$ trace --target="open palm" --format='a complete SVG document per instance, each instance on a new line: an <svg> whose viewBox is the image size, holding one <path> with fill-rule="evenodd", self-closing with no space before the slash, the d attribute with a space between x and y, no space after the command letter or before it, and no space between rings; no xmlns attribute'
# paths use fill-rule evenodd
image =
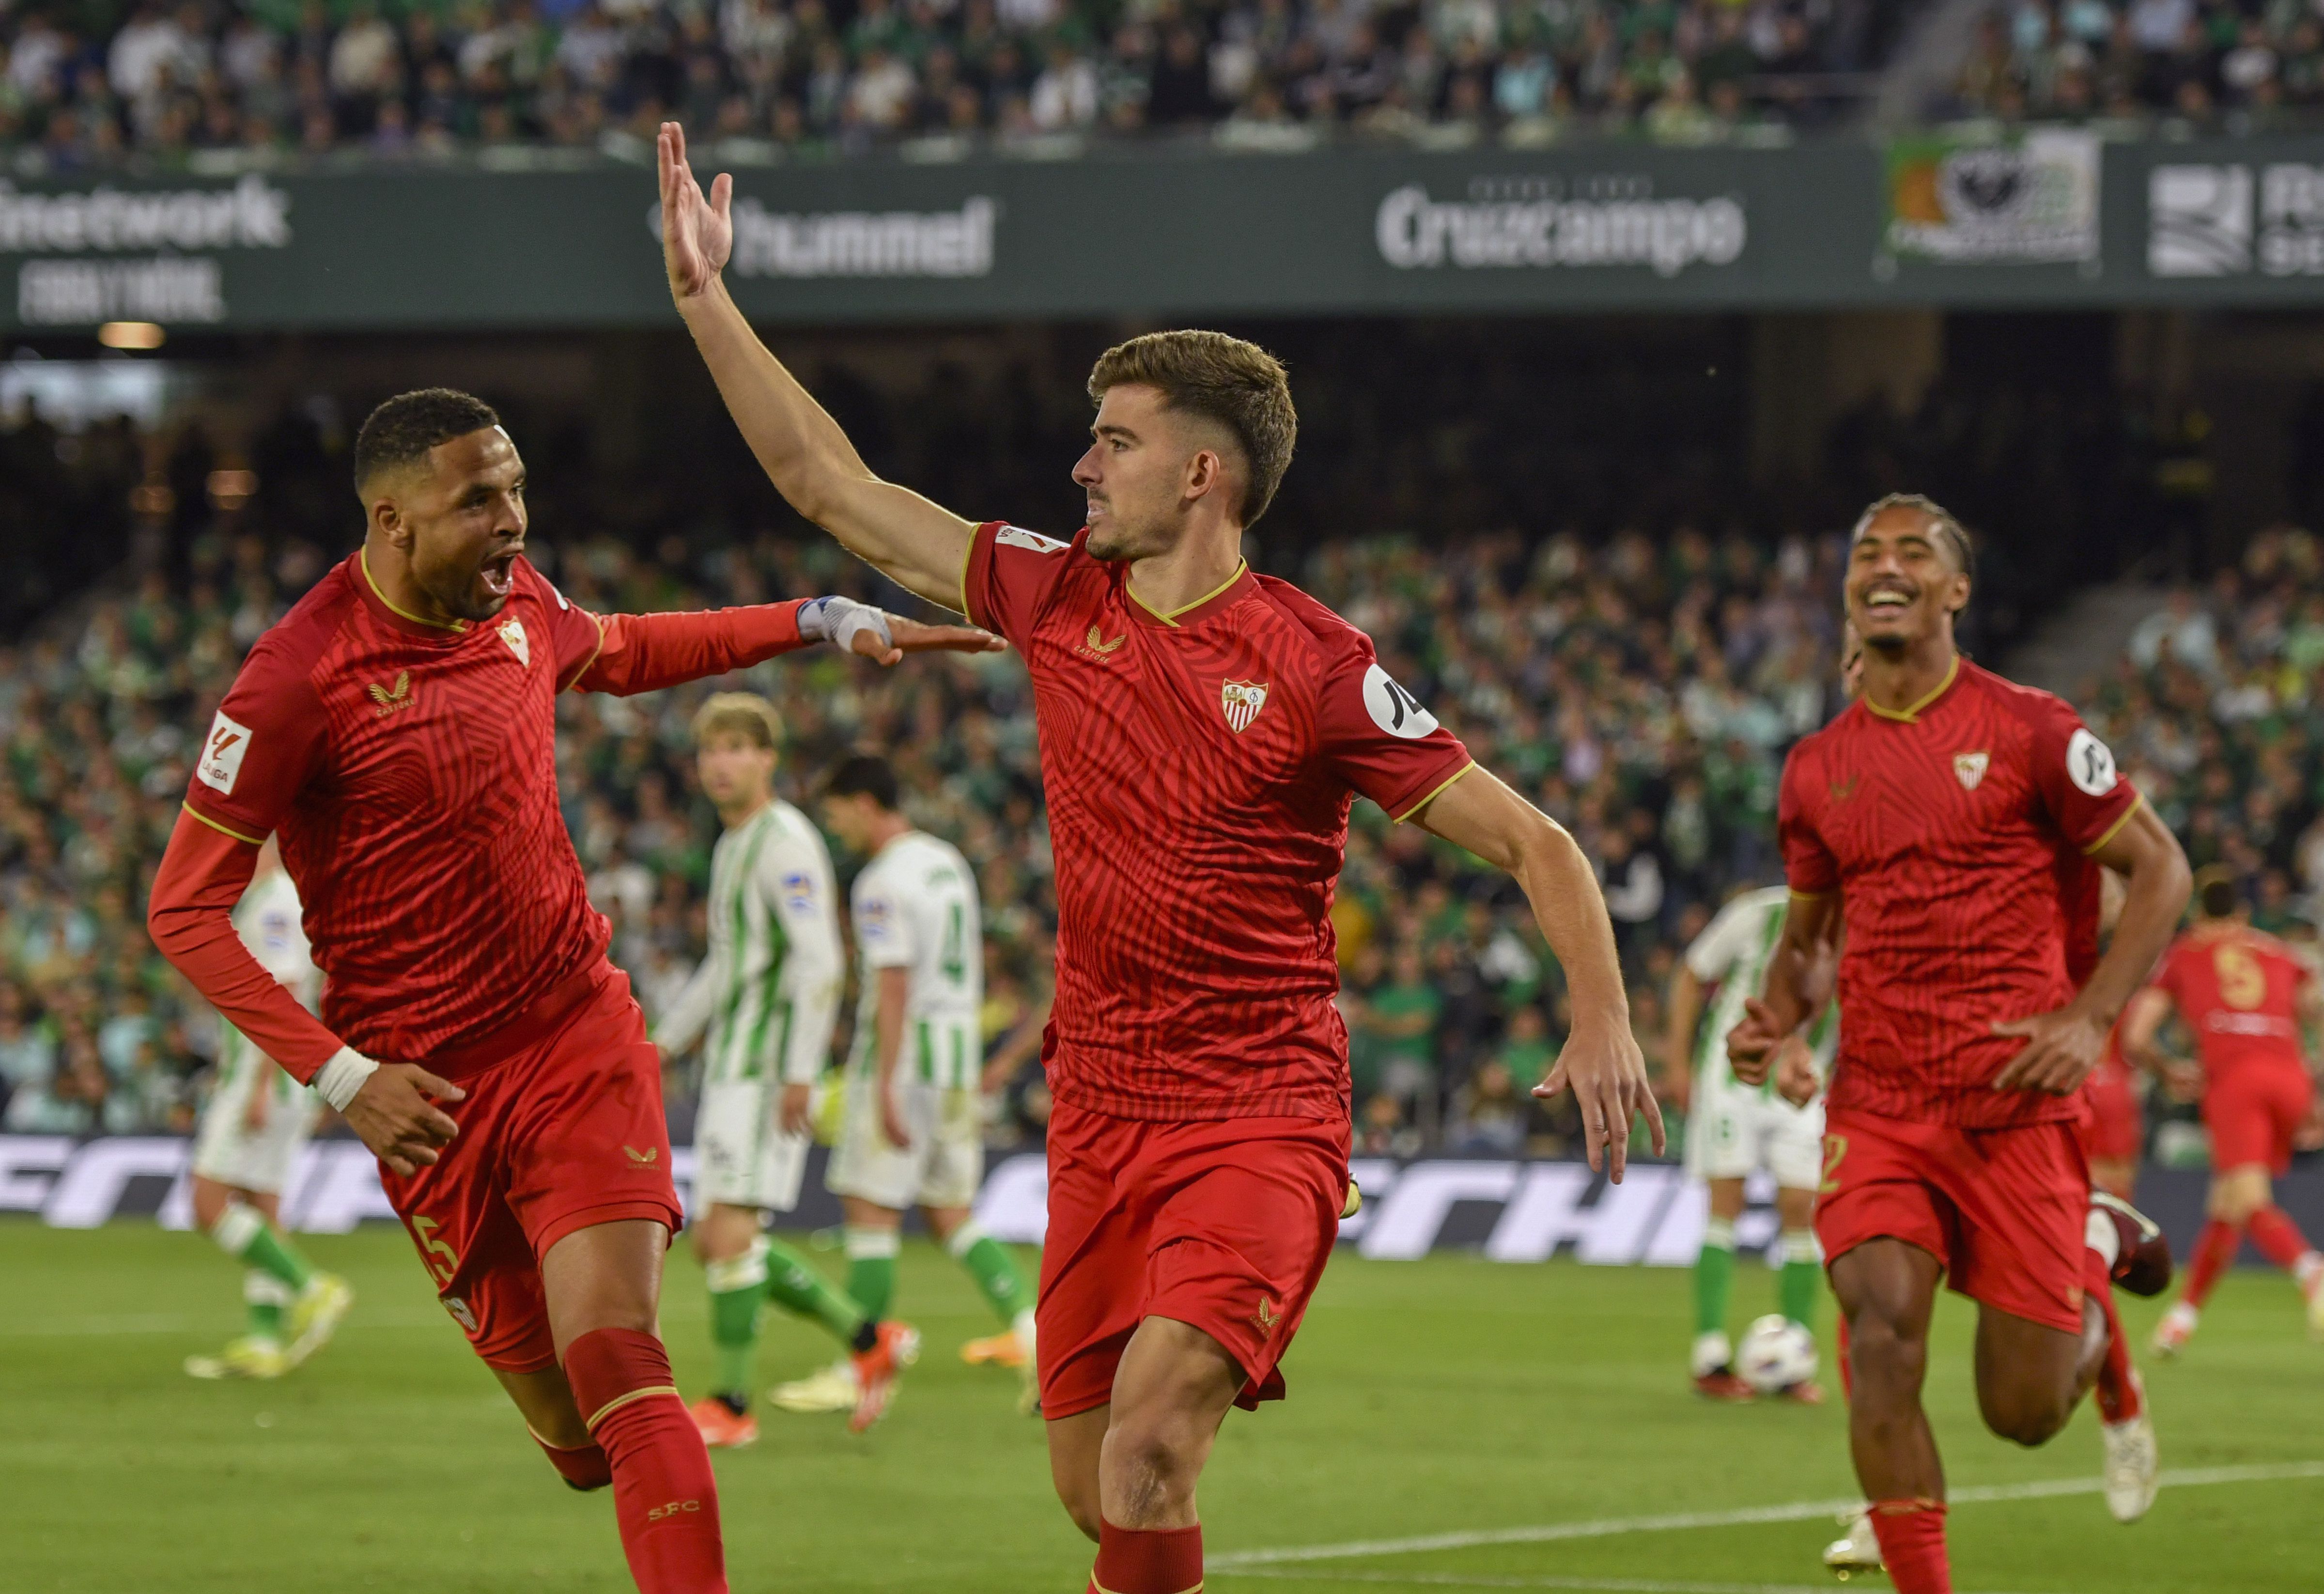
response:
<svg viewBox="0 0 2324 1594"><path fill-rule="evenodd" d="M658 152L665 264L675 299L681 300L701 294L711 285L730 257L733 235L731 215L732 179L727 173L716 176L706 198L687 161L684 130L678 123L664 122L659 130Z"/></svg>

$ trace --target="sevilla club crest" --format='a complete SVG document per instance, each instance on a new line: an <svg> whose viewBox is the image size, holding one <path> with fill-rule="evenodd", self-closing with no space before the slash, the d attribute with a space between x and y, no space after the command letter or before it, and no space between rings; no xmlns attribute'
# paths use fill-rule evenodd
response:
<svg viewBox="0 0 2324 1594"><path fill-rule="evenodd" d="M1978 788L1989 766L1989 753L1984 751L1956 753L1953 759L1954 770L1964 790L1972 792Z"/></svg>
<svg viewBox="0 0 2324 1594"><path fill-rule="evenodd" d="M1269 689L1269 684L1231 680L1222 683L1222 702L1225 718L1231 729L1238 734L1247 729L1263 709Z"/></svg>
<svg viewBox="0 0 2324 1594"><path fill-rule="evenodd" d="M512 617L498 627L498 633L519 659L521 666L529 668L529 640L521 622Z"/></svg>

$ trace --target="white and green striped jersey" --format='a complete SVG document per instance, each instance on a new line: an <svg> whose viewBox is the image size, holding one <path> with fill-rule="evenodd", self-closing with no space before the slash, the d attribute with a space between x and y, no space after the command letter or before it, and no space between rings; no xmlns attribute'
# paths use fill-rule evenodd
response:
<svg viewBox="0 0 2324 1594"><path fill-rule="evenodd" d="M278 866L251 881L230 917L244 944L259 963L312 1012L319 1001L321 980L302 926L302 908L289 871ZM218 1057L212 1098L232 1092L240 1093L258 1070L267 1070L277 1096L288 1101L303 1088L221 1015Z"/></svg>
<svg viewBox="0 0 2324 1594"><path fill-rule="evenodd" d="M1762 995L1767 967L1783 934L1790 895L1785 887L1773 887L1744 892L1729 902L1684 954L1686 966L1698 981L1719 987L1697 1032L1694 1052L1697 1079L1704 1088L1747 1089L1733 1077L1725 1049L1726 1037L1745 1016L1745 1000ZM1828 1078L1837 1047L1837 1003L1830 1004L1807 1034L1819 1076ZM1775 1087L1772 1073L1760 1090L1770 1094Z"/></svg>
<svg viewBox="0 0 2324 1594"><path fill-rule="evenodd" d="M656 1029L655 1040L674 1053L703 1038L705 1084L772 1079L809 1083L821 1073L828 1055L844 968L837 919L835 876L823 836L798 808L775 799L724 834L714 849L708 918L709 954Z"/></svg>
<svg viewBox="0 0 2324 1594"><path fill-rule="evenodd" d="M852 891L852 910L859 959L860 1004L850 1066L872 1066L879 1002L877 970L907 969L906 1030L898 1061L899 1076L950 1090L976 1085L982 1073L982 940L978 891L973 872L960 852L947 843L921 832L908 831L889 841L858 875Z"/></svg>

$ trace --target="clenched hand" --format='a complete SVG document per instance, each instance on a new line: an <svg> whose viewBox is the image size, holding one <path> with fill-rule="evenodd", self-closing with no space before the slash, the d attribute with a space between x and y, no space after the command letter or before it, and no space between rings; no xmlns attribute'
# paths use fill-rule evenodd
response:
<svg viewBox="0 0 2324 1594"><path fill-rule="evenodd" d="M1992 1025L1993 1034L2026 1037L2029 1044L2010 1061L1992 1083L1995 1091L2033 1091L2064 1096L2077 1090L2096 1066L2104 1050L2108 1025L2073 1003L2064 1009Z"/></svg>

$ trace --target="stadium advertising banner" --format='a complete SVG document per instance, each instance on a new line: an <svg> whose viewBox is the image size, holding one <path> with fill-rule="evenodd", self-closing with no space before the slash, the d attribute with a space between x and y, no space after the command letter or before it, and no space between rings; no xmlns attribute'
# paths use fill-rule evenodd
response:
<svg viewBox="0 0 2324 1594"><path fill-rule="evenodd" d="M1618 1186L1578 1163L1450 1158L1409 1161L1358 1156L1351 1168L1365 1196L1362 1211L1342 1224L1341 1240L1371 1259L1410 1260L1443 1248L1471 1249L1497 1262L1538 1262L1561 1254L1596 1265L1688 1266L1695 1258L1708 1211L1704 1188L1671 1164L1634 1164ZM189 1139L171 1137L116 1137L79 1141L55 1136L0 1135L0 1217L14 1215L65 1229L95 1228L118 1218L156 1218L165 1228L190 1228ZM367 1221L394 1221L369 1151L352 1139L332 1138L308 1146L285 1191L282 1210L285 1225L303 1232L345 1233ZM974 1204L979 1222L1003 1241L1038 1244L1046 1229L1047 1173L1041 1153L1023 1152L996 1157ZM2202 1223L2206 1175L2198 1171L2148 1169L2140 1177L2140 1204L2162 1223L2182 1256ZM783 1228L820 1230L840 1223L840 1205L824 1188L825 1150L812 1153L799 1210L776 1218ZM1772 1184L1763 1173L1748 1186L1749 1208L1736 1228L1738 1250L1763 1254L1779 1232ZM2310 1230L2324 1227L2324 1168L2298 1170L2278 1185L2279 1202ZM678 1147L671 1168L682 1197L691 1193L694 1152Z"/></svg>
<svg viewBox="0 0 2324 1594"><path fill-rule="evenodd" d="M2324 300L2324 137L2106 145L2087 134L2050 130L1997 142L1821 143L1778 150L1676 150L1628 143L1432 154L1340 152L1284 156L1100 152L1070 161L857 161L739 170L732 289L748 313L766 322L820 323L1164 314L1508 313L1637 309L1801 309L1923 304L2006 307L2280 304ZM610 162L586 170L519 173L452 169L0 181L0 331L83 329L120 318L230 329L669 326L672 319L659 267L651 171Z"/></svg>

